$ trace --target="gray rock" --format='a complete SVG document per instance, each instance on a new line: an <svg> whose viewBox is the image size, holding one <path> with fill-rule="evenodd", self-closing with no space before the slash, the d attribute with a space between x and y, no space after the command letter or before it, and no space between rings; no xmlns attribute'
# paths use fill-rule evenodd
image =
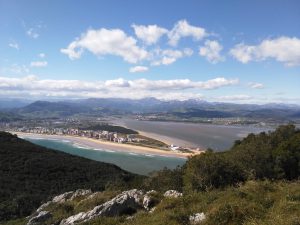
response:
<svg viewBox="0 0 300 225"><path fill-rule="evenodd" d="M201 213L196 213L190 216L189 219L190 223L193 224L198 224L205 220L206 218L205 214L203 212Z"/></svg>
<svg viewBox="0 0 300 225"><path fill-rule="evenodd" d="M75 191L72 195L69 200L73 200L78 197L89 195L93 194L92 193L92 191L90 190L79 189Z"/></svg>
<svg viewBox="0 0 300 225"><path fill-rule="evenodd" d="M95 207L94 209L87 212L82 212L65 219L61 221L60 225L69 225L88 221L96 217L103 216L117 216L125 214L131 214L142 207L142 202L144 194L141 190L133 189L134 190L125 191L118 195L114 198L109 201L106 202L101 205Z"/></svg>
<svg viewBox="0 0 300 225"><path fill-rule="evenodd" d="M52 217L52 214L50 212L46 211L42 211L40 212L39 212L37 216L32 217L28 222L27 225L40 225L44 224L45 221Z"/></svg>
<svg viewBox="0 0 300 225"><path fill-rule="evenodd" d="M36 211L38 213L42 211L53 202L51 201L49 201L45 203L40 206Z"/></svg>
<svg viewBox="0 0 300 225"><path fill-rule="evenodd" d="M52 200L45 203L40 206L36 211L38 213L42 211L48 206L52 203L63 203L70 200L73 200L78 197L88 195L92 195L92 191L90 190L79 189L74 192L74 191L67 192L60 195L54 197Z"/></svg>
<svg viewBox="0 0 300 225"><path fill-rule="evenodd" d="M175 198L182 197L183 194L175 190L169 190L164 193L164 197Z"/></svg>
<svg viewBox="0 0 300 225"><path fill-rule="evenodd" d="M90 190L79 189L74 192L74 191L67 192L60 195L54 197L52 200L53 203L61 203L65 202L69 200L73 200L77 197L88 195L92 194L92 191Z"/></svg>
<svg viewBox="0 0 300 225"><path fill-rule="evenodd" d="M88 217L87 218L87 213L81 212L77 214L69 217L67 219L63 219L60 224L60 225L75 224L77 222L83 221L87 219Z"/></svg>
<svg viewBox="0 0 300 225"><path fill-rule="evenodd" d="M143 206L146 210L150 210L155 202L154 198L151 195L152 193L156 193L156 191L152 190L150 191L149 191L144 195L143 202Z"/></svg>
<svg viewBox="0 0 300 225"><path fill-rule="evenodd" d="M75 191L69 191L71 192L67 192L60 195L54 197L52 200L53 203L62 203L70 199L72 196L74 192Z"/></svg>

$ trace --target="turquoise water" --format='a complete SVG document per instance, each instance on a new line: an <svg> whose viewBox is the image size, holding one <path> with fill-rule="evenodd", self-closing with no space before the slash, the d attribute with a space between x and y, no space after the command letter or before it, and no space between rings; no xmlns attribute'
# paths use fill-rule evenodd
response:
<svg viewBox="0 0 300 225"><path fill-rule="evenodd" d="M66 142L58 140L38 139L33 139L25 138L29 141L36 144L53 149L94 160L104 162L115 164L125 170L135 173L139 174L146 175L156 170L159 170L165 167L172 169L179 165L183 165L186 160L181 158L146 155L132 153L128 153L107 151L104 150L102 151L79 147L74 146L72 142Z"/></svg>

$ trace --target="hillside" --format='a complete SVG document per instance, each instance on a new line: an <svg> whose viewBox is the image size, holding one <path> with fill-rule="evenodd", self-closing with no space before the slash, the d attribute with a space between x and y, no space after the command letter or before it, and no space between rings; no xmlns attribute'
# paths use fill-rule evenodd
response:
<svg viewBox="0 0 300 225"><path fill-rule="evenodd" d="M23 217L28 215L44 201L50 197L59 193L81 188L85 188L95 190L103 190L110 186L116 186L122 188L129 187L139 176L127 172L114 165L94 161L37 146L27 141L20 139L13 135L4 132L0 132L0 221L18 217Z"/></svg>
<svg viewBox="0 0 300 225"><path fill-rule="evenodd" d="M129 185L124 185L124 179L120 178L122 184L105 191L92 193L88 191L73 189L73 193L65 193L53 199L39 209L28 218L23 217L3 224L8 225L19 225L26 224L31 225L38 220L43 221L35 224L44 225L56 224L65 225L78 224L85 225L130 225L165 225L198 224L213 225L217 224L228 225L265 225L269 224L284 225L299 224L300 218L300 130L291 125L279 126L275 131L267 133L251 134L242 140L235 142L231 149L225 152L214 152L210 149L205 153L189 158L184 165L173 170L165 169L155 172L151 176L143 178L140 183ZM125 188L133 187L137 189L122 192ZM88 188L83 182L80 188ZM15 140L15 137L9 136L9 139ZM128 175L130 180L135 179ZM28 203L32 198L27 198ZM3 209L10 208L6 205ZM6 182L10 181L8 176Z"/></svg>
<svg viewBox="0 0 300 225"><path fill-rule="evenodd" d="M205 225L294 225L299 224L300 216L300 182L285 182L255 181L249 181L236 187L230 187L203 192L184 193L181 197L170 196L166 197L163 192L153 192L149 195L151 200L146 206L150 206L150 209L144 208L142 204L133 215L132 212L124 212L120 215L110 216L99 216L84 222L74 223L82 225L194 225L196 224ZM108 203L115 203L117 196L125 196L119 192L104 191L106 192L87 193L74 199L69 199L59 202L52 202L48 205L42 208L43 212L49 212L48 217L37 225L49 225L53 224L68 225L73 224L66 221L68 217L70 222L73 215L81 215L81 212L92 212L93 208ZM4 224L7 225L26 225L29 218L23 218ZM202 221L196 222L193 218L197 214ZM126 193L134 191L137 195L141 192L132 190Z"/></svg>

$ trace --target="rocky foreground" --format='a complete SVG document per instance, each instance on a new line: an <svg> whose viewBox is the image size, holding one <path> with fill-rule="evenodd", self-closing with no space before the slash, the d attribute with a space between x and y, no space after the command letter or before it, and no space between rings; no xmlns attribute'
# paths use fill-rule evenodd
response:
<svg viewBox="0 0 300 225"><path fill-rule="evenodd" d="M141 190L133 189L131 190L125 191L117 195L104 203L95 206L91 210L83 211L65 218L60 219L60 221L55 221L54 224L65 225L69 225L78 224L90 221L98 217L111 217L128 215L127 219L133 218L135 213L142 210L152 214L155 210L155 207L159 202L156 196L157 192L153 190L146 192ZM42 225L47 224L52 220L54 216L50 209L55 211L55 207L58 207L62 204L70 203L75 201L79 204L89 201L93 201L101 192L93 192L90 190L77 189L79 190L64 193L55 197L51 200L41 205L29 218L27 225ZM196 213L189 217L191 224L197 224L206 219L204 213ZM175 190L169 190L164 193L163 198L178 198L182 197L182 193L178 192Z"/></svg>

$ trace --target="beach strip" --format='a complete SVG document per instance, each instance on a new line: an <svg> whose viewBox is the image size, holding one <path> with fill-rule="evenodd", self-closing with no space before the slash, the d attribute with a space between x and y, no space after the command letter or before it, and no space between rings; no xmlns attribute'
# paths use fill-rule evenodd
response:
<svg viewBox="0 0 300 225"><path fill-rule="evenodd" d="M90 138L77 136L61 135L56 135L38 134L32 133L14 132L10 132L17 135L21 138L46 139L52 140L69 141L78 146L82 148L86 148L96 150L103 150L133 153L147 155L152 155L170 157L186 158L192 155L198 154L202 152L186 153L164 150L160 149L134 145L123 143L119 143L113 142L97 139Z"/></svg>

